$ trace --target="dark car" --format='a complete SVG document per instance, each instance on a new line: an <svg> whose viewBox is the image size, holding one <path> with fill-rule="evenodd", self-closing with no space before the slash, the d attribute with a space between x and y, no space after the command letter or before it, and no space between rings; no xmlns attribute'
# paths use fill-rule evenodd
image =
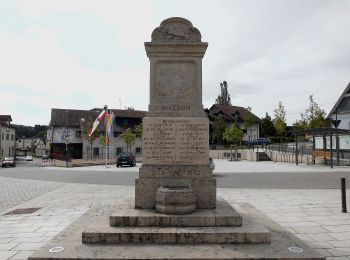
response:
<svg viewBox="0 0 350 260"><path fill-rule="evenodd" d="M15 167L16 165L16 163L13 157L7 157L2 160L2 165L3 169L5 167L10 167L8 166Z"/></svg>
<svg viewBox="0 0 350 260"><path fill-rule="evenodd" d="M270 145L271 143L271 141L267 138L256 138L258 139L254 139L252 142L253 145Z"/></svg>
<svg viewBox="0 0 350 260"><path fill-rule="evenodd" d="M119 167L119 166L128 165L132 167L134 167L136 165L136 161L135 156L131 153L120 153L117 158L116 166Z"/></svg>

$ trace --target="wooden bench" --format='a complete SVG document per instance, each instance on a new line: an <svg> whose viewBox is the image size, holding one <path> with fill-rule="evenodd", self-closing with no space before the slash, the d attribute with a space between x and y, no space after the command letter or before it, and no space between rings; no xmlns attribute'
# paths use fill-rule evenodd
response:
<svg viewBox="0 0 350 260"><path fill-rule="evenodd" d="M331 155L330 151L316 150L315 149L312 153L312 155L315 159L317 158L321 158L323 159L325 164L327 165L329 164L331 159Z"/></svg>
<svg viewBox="0 0 350 260"><path fill-rule="evenodd" d="M325 159L330 159L331 155L330 151L316 150L315 149L312 153L312 156L316 158L316 157L327 158Z"/></svg>

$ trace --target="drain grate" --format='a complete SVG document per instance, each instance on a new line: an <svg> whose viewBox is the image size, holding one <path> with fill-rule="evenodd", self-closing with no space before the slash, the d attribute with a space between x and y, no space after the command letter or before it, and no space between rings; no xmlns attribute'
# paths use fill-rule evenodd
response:
<svg viewBox="0 0 350 260"><path fill-rule="evenodd" d="M40 209L42 208L18 208L20 209L16 209L9 212L4 215L8 215L21 214L30 214L35 212Z"/></svg>

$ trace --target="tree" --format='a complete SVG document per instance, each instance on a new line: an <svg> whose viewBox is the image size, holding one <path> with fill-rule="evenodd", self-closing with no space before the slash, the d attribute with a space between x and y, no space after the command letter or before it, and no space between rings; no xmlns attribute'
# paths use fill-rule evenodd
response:
<svg viewBox="0 0 350 260"><path fill-rule="evenodd" d="M239 128L237 124L233 124L230 128L226 128L224 133L223 136L223 137L227 142L235 144L235 160L238 160L238 157L237 144L241 142L243 138L243 131ZM232 160L232 155L231 158Z"/></svg>
<svg viewBox="0 0 350 260"><path fill-rule="evenodd" d="M136 137L137 137L141 138L143 134L143 124L142 122L135 127L135 131Z"/></svg>
<svg viewBox="0 0 350 260"><path fill-rule="evenodd" d="M252 131L251 127L256 123L254 116L250 113L249 114L247 117L244 121L244 126L247 131L248 135L248 140L250 143L252 135Z"/></svg>
<svg viewBox="0 0 350 260"><path fill-rule="evenodd" d="M276 135L276 129L273 123L271 118L267 112L266 113L264 118L262 118L261 127L261 133L262 137L272 137Z"/></svg>
<svg viewBox="0 0 350 260"><path fill-rule="evenodd" d="M231 102L230 95L227 88L228 86L226 81L223 81L220 85L221 92L216 99L215 103L218 104L227 105L231 105Z"/></svg>
<svg viewBox="0 0 350 260"><path fill-rule="evenodd" d="M91 131L93 126L93 122L92 120L88 120L86 124L82 130L82 134L85 139L89 142L91 149L91 158L92 160L93 150L93 144L95 140L99 137L99 130L97 127L96 129L92 135L90 137L89 135Z"/></svg>
<svg viewBox="0 0 350 260"><path fill-rule="evenodd" d="M127 128L122 134L121 136L124 142L125 142L127 146L127 150L129 153L129 146L131 151L131 145L133 145L135 143L136 139L136 134L132 133L131 129L129 128Z"/></svg>
<svg viewBox="0 0 350 260"><path fill-rule="evenodd" d="M227 126L226 122L224 120L222 117L216 117L214 122L213 127L212 139L215 140L216 143L222 143L223 139L223 135Z"/></svg>
<svg viewBox="0 0 350 260"><path fill-rule="evenodd" d="M299 117L302 117L293 124L297 129L305 130L306 129L318 128L327 127L329 126L329 121L326 117L326 113L325 110L321 109L318 104L314 101L313 95L309 95L309 106L306 110L305 113L301 113Z"/></svg>
<svg viewBox="0 0 350 260"><path fill-rule="evenodd" d="M274 116L273 123L275 127L277 135L282 138L285 132L286 126L286 112L284 107L281 101L280 100L278 106L274 111Z"/></svg>

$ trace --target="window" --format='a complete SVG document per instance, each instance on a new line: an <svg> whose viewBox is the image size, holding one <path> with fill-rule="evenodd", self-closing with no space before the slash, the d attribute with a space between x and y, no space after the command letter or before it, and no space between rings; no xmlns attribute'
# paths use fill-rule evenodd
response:
<svg viewBox="0 0 350 260"><path fill-rule="evenodd" d="M9 134L6 134L6 140L9 140Z"/></svg>
<svg viewBox="0 0 350 260"><path fill-rule="evenodd" d="M125 127L126 126L128 125L128 120L126 118L123 123Z"/></svg>
<svg viewBox="0 0 350 260"><path fill-rule="evenodd" d="M93 148L93 153L95 156L99 156L99 148L98 147L96 148L97 147Z"/></svg>
<svg viewBox="0 0 350 260"><path fill-rule="evenodd" d="M136 147L136 153L140 153L141 151L141 147Z"/></svg>
<svg viewBox="0 0 350 260"><path fill-rule="evenodd" d="M117 155L122 152L122 147L117 147L116 149L116 153Z"/></svg>
<svg viewBox="0 0 350 260"><path fill-rule="evenodd" d="M4 133L2 133L2 140L4 140Z"/></svg>
<svg viewBox="0 0 350 260"><path fill-rule="evenodd" d="M81 131L76 131L76 137L79 137L77 138L81 137Z"/></svg>
<svg viewBox="0 0 350 260"><path fill-rule="evenodd" d="M14 135L11 135L11 140L14 140Z"/></svg>

